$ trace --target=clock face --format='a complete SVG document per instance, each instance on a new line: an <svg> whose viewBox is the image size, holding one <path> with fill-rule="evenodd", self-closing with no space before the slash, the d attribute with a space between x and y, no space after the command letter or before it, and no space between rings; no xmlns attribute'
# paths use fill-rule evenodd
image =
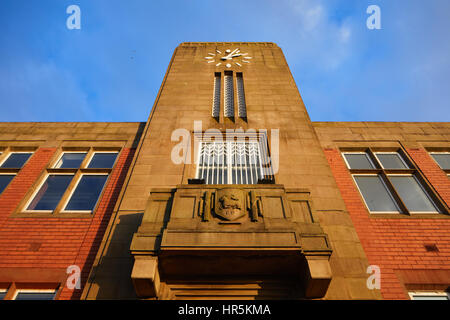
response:
<svg viewBox="0 0 450 320"><path fill-rule="evenodd" d="M225 66L226 68L230 68L234 65L239 66L237 67L242 67L242 65L250 63L252 57L248 56L248 53L243 53L237 48L233 50L228 49L223 52L217 49L215 53L209 53L205 58L208 64L213 64L218 67L219 66Z"/></svg>

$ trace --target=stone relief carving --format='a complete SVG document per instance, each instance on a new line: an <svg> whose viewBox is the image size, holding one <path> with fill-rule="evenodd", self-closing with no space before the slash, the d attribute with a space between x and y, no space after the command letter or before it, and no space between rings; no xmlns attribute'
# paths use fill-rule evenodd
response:
<svg viewBox="0 0 450 320"><path fill-rule="evenodd" d="M262 205L260 196L253 191L247 192L241 189L230 189L221 189L213 191L205 191L199 199L199 207L198 215L202 217L202 221L206 222L211 220L211 216L215 215L223 219L230 221L236 220L248 214L250 215L251 221L256 222L258 221L258 217L262 217L263 215Z"/></svg>
<svg viewBox="0 0 450 320"><path fill-rule="evenodd" d="M218 216L227 220L232 221L244 216L246 212L244 204L244 200L243 191L239 189L218 189L216 193L214 208L214 213Z"/></svg>

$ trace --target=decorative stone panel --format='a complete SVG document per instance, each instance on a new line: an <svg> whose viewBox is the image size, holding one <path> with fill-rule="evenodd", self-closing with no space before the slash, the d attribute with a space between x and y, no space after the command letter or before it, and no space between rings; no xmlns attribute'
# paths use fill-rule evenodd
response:
<svg viewBox="0 0 450 320"><path fill-rule="evenodd" d="M162 285L149 284L154 278L168 283L176 279L194 277L204 279L212 279L218 277L233 279L238 277L251 279L268 277L279 278L291 277L298 287L298 292L293 296L310 297L324 297L332 276L328 261L332 251L328 238L314 218L314 211L308 189L285 189L283 185L180 185L175 189L152 189L140 227L134 235L130 249L136 260L132 276L137 294L143 297L149 297L149 291L157 298L161 298L160 293L150 288L168 289ZM147 275L142 266L149 260L153 261ZM156 264L158 275L154 272Z"/></svg>

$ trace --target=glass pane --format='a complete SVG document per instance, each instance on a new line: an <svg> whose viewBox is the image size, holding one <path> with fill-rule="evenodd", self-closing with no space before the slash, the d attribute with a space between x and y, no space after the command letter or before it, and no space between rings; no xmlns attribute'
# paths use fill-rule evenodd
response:
<svg viewBox="0 0 450 320"><path fill-rule="evenodd" d="M117 155L117 153L95 153L88 166L88 168L112 168L116 159Z"/></svg>
<svg viewBox="0 0 450 320"><path fill-rule="evenodd" d="M3 168L21 168L30 157L33 153L11 153L6 160L1 166Z"/></svg>
<svg viewBox="0 0 450 320"><path fill-rule="evenodd" d="M345 157L350 168L351 169L374 169L374 167L370 161L369 160L366 154L359 154L355 153L353 154L344 154Z"/></svg>
<svg viewBox="0 0 450 320"><path fill-rule="evenodd" d="M389 177L397 192L400 196L402 200L405 204L409 211L414 212L436 212L437 210L433 204L419 184L417 180L412 176L393 176L389 176Z"/></svg>
<svg viewBox="0 0 450 320"><path fill-rule="evenodd" d="M444 294L440 295L434 295L418 294L414 294L412 298L414 300L449 300L448 296Z"/></svg>
<svg viewBox="0 0 450 320"><path fill-rule="evenodd" d="M400 157L401 156L397 153L377 153L376 155L378 159L381 163L384 168L387 169L408 169L408 168L405 164Z"/></svg>
<svg viewBox="0 0 450 320"><path fill-rule="evenodd" d="M367 206L371 212L399 212L394 202L385 186L382 182L380 176L354 176L355 180L360 190L365 201Z"/></svg>
<svg viewBox="0 0 450 320"><path fill-rule="evenodd" d="M53 300L55 295L55 292L19 292L16 297L15 300Z"/></svg>
<svg viewBox="0 0 450 320"><path fill-rule="evenodd" d="M108 175L83 175L74 192L69 202L64 210L93 210L97 202L99 196L107 179Z"/></svg>
<svg viewBox="0 0 450 320"><path fill-rule="evenodd" d="M14 177L14 175L0 175L0 195L8 185L10 182Z"/></svg>
<svg viewBox="0 0 450 320"><path fill-rule="evenodd" d="M55 168L79 168L86 155L86 153L64 153L63 155L56 165Z"/></svg>
<svg viewBox="0 0 450 320"><path fill-rule="evenodd" d="M49 175L47 179L42 186L27 209L28 210L54 210L56 207L71 181L74 175Z"/></svg>
<svg viewBox="0 0 450 320"><path fill-rule="evenodd" d="M450 170L450 154L446 154L442 153L443 154L431 154L432 156L439 165L443 170Z"/></svg>

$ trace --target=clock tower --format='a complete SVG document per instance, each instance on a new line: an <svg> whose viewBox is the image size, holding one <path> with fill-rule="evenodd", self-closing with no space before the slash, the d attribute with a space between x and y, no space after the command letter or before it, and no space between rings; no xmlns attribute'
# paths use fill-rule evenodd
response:
<svg viewBox="0 0 450 320"><path fill-rule="evenodd" d="M329 299L378 298L377 294L366 287L368 262L355 231L282 50L276 44L267 42L185 42L176 48L149 116L125 182L83 294L84 299L120 299L131 298L154 299L300 299L316 298ZM346 270L345 266L358 264L359 270Z"/></svg>

